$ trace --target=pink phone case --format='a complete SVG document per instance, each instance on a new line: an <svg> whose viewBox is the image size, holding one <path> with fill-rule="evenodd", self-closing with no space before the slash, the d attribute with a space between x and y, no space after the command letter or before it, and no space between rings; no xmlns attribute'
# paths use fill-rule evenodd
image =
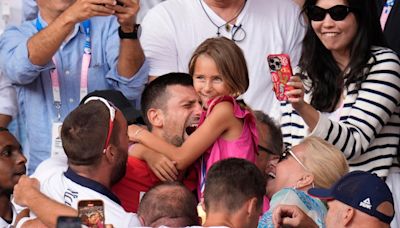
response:
<svg viewBox="0 0 400 228"><path fill-rule="evenodd" d="M273 89L278 100L283 101L283 100L287 100L288 98L285 94L285 92L290 90L294 87L288 86L287 87L287 83L292 75L292 72L289 55L285 54L270 54L272 55L268 55L267 59L269 68L271 73L271 77L273 84Z"/></svg>

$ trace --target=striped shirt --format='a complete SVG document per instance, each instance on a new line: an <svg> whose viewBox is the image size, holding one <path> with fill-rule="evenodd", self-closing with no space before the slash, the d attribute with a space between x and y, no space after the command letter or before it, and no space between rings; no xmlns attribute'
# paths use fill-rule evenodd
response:
<svg viewBox="0 0 400 228"><path fill-rule="evenodd" d="M366 78L361 84L359 89L357 89L355 83L351 84L345 89L344 94L343 106L339 115L339 121L330 119L327 115L319 115L318 123L313 131L309 132L307 126L300 115L293 109L290 103L285 101L281 103L281 124L285 144L293 146L299 143L305 136L310 135L321 137L334 145L343 152L347 159L351 170L363 170L375 173L379 176L384 177L388 176L389 172L400 172L400 166L396 156L397 156L400 137L400 62L398 57L394 52L389 49L379 47L375 47L371 49L373 57L368 61L371 67ZM304 100L309 103L311 99L311 93L305 95Z"/></svg>

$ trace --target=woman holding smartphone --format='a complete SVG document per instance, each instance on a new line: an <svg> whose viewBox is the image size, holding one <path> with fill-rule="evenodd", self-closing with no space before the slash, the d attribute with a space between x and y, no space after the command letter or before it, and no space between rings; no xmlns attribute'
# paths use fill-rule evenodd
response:
<svg viewBox="0 0 400 228"><path fill-rule="evenodd" d="M347 159L351 170L362 170L372 172L385 179L391 175L399 175L400 169L396 158L400 135L400 64L398 56L391 50L384 47L383 35L380 27L373 0L306 0L302 11L307 17L307 31L303 44L303 51L299 66L299 76L293 76L288 84L294 88L286 93L289 101L281 103L282 111L281 123L285 144L294 145L307 135L319 136L334 145L343 152Z"/></svg>

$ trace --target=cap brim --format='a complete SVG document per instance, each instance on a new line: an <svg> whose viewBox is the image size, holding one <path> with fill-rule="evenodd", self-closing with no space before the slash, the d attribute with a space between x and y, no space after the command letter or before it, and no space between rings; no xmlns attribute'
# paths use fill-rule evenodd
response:
<svg viewBox="0 0 400 228"><path fill-rule="evenodd" d="M334 199L333 195L332 194L332 190L330 189L314 188L312 188L308 190L308 194L314 197L327 200Z"/></svg>
<svg viewBox="0 0 400 228"><path fill-rule="evenodd" d="M126 108L122 110L121 111L128 122L128 124L132 124L136 123L137 119L141 117L141 112L133 107L129 107L131 108Z"/></svg>

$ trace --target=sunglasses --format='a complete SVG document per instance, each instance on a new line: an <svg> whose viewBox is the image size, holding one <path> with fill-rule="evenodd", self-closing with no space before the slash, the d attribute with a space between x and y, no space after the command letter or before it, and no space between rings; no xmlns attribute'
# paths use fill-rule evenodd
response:
<svg viewBox="0 0 400 228"><path fill-rule="evenodd" d="M289 155L293 157L307 172L309 170L306 167L300 160L293 152L293 151L290 150L292 149L286 148L284 152L282 152L279 158L278 163L288 158Z"/></svg>
<svg viewBox="0 0 400 228"><path fill-rule="evenodd" d="M112 103L101 97L93 96L94 97L90 97L84 102L85 104L89 102L90 101L99 101L101 102L108 108L110 116L109 125L108 131L105 143L104 150L109 146L110 139L112 134L113 124L114 126L115 114L117 109Z"/></svg>
<svg viewBox="0 0 400 228"><path fill-rule="evenodd" d="M327 9L322 8L315 5L314 5L307 8L306 13L309 19L313 21L321 21L325 19L327 12L333 20L337 21L341 21L345 19L350 12L353 12L353 9L347 6L343 5L337 5Z"/></svg>

